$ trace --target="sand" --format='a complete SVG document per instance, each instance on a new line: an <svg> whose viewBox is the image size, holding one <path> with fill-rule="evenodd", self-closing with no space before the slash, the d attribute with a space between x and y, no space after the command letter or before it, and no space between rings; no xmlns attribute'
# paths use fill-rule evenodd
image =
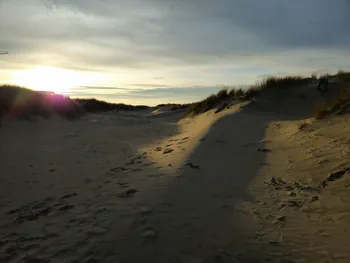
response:
<svg viewBox="0 0 350 263"><path fill-rule="evenodd" d="M154 112L94 114L72 122L57 118L33 121L11 121L0 128L0 262L190 262L349 262L349 240L346 235L350 228L349 192L350 124L347 116L339 116L320 121L310 118L310 103L319 99L312 89L294 89L290 94L280 94L275 104L276 95L267 95L252 103L240 103L216 114L213 110L192 118L181 119L183 112L158 111Z"/></svg>

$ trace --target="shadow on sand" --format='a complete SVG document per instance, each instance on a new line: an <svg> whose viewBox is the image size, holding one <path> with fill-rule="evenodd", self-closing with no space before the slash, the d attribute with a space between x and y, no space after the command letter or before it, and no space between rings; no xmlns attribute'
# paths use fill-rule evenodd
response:
<svg viewBox="0 0 350 263"><path fill-rule="evenodd" d="M263 146L266 129L271 122L302 119L306 116L278 115L274 112L263 111L258 107L252 105L230 115L223 117L212 126L205 137L188 159L192 163L199 166L197 169L184 164L181 170L174 175L167 175L170 179L157 178L163 183L150 185L143 191L141 185L140 192L131 200L127 200L128 205L135 208L145 206L152 207L152 212L145 214L131 214L127 222L122 223L119 216L115 218L115 225L111 226L108 234L103 243L90 252L98 258L103 258L109 263L118 258L122 262L264 262L274 262L277 253L274 245L258 241L255 236L258 227L254 220L252 211L244 211L239 208L239 203L243 201L259 203L259 200L253 200L247 192L248 186L258 174L261 168L265 163L265 153L257 150ZM160 172L151 167L148 172L149 174Z"/></svg>

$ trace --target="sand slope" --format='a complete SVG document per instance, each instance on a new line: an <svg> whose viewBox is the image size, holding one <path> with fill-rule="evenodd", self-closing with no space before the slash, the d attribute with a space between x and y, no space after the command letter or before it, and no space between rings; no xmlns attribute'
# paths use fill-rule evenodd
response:
<svg viewBox="0 0 350 263"><path fill-rule="evenodd" d="M259 175L253 183L250 189L252 195L258 197L262 201L259 206L248 204L249 210L254 208L257 219L260 225L258 236L261 241L277 242L280 247L279 251L292 262L348 262L350 257L348 249L350 244L347 237L350 226L350 214L348 209L350 169L348 173L350 156L349 137L350 127L348 118L344 116L314 123L310 123L300 130L301 121L287 122L272 122L267 130L266 139L266 147L271 151L267 156L266 161L267 165L262 168Z"/></svg>
<svg viewBox="0 0 350 263"><path fill-rule="evenodd" d="M214 110L193 118L181 119L181 112L142 113L138 115L116 114L91 115L79 121L69 122L57 119L46 121L10 123L0 129L0 203L0 262L328 262L348 262L350 244L346 238L350 215L346 208L349 190L346 173L333 181L324 183L331 172L345 172L349 159L349 123L346 117L333 118L329 121L315 122L311 119L304 120L310 113L309 103L319 99L314 91L302 89L291 92L296 96L280 94L274 107L266 96L250 104L238 104L217 114ZM308 122L301 130L300 123Z"/></svg>

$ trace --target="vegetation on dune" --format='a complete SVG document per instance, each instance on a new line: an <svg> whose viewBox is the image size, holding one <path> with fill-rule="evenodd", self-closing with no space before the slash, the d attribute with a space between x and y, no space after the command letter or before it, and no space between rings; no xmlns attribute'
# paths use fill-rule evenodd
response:
<svg viewBox="0 0 350 263"><path fill-rule="evenodd" d="M75 99L75 100L78 104L85 112L94 113L101 112L105 112L115 110L130 110L132 111L137 110L141 110L149 108L148 106L139 105L139 106L128 105L120 103L111 103L95 99Z"/></svg>
<svg viewBox="0 0 350 263"><path fill-rule="evenodd" d="M220 91L216 94L214 94L199 102L191 104L187 112L187 115L195 115L200 113L205 112L216 107L219 103L224 101L228 99L229 98L229 94L227 90L228 89L225 89Z"/></svg>
<svg viewBox="0 0 350 263"><path fill-rule="evenodd" d="M27 119L38 116L47 118L54 114L67 118L75 118L81 115L82 111L75 101L67 97L49 92L40 92L17 86L7 85L0 85L0 119L7 117L10 118L14 118L14 117Z"/></svg>
<svg viewBox="0 0 350 263"><path fill-rule="evenodd" d="M72 99L68 97L50 92L46 92L36 91L18 86L8 85L0 85L0 120L4 118L14 118L29 119L35 117L41 117L48 118L52 115L55 114L65 118L72 119L78 118L87 112L102 112L114 110L139 110L148 108L148 106L135 106L122 104L110 103L93 99Z"/></svg>
<svg viewBox="0 0 350 263"><path fill-rule="evenodd" d="M310 79L308 78L296 76L278 77L271 76L260 81L246 89L224 89L220 91L216 94L214 94L199 102L194 103L190 106L186 115L194 115L205 112L218 107L218 111L222 110L226 106L232 101L237 100L243 101L250 100L258 96L262 92L272 89L280 90L281 89L293 87L300 85L304 85L308 83Z"/></svg>
<svg viewBox="0 0 350 263"><path fill-rule="evenodd" d="M350 72L347 72L340 70L341 71L337 71L339 72L335 75L340 82L346 83L350 83Z"/></svg>
<svg viewBox="0 0 350 263"><path fill-rule="evenodd" d="M156 109L163 108L169 109L170 111L186 109L191 105L189 104L177 104L169 103L167 104L160 104L156 106Z"/></svg>
<svg viewBox="0 0 350 263"><path fill-rule="evenodd" d="M310 78L303 77L299 76L286 76L284 77L269 77L256 84L256 88L260 89L258 90L276 89L291 88L297 86L309 84Z"/></svg>
<svg viewBox="0 0 350 263"><path fill-rule="evenodd" d="M348 83L344 83L340 93L338 97L337 97L333 100L329 102L323 101L323 102L316 105L314 112L314 116L316 119L320 119L333 114L338 115L342 115L346 113L350 113L350 84Z"/></svg>

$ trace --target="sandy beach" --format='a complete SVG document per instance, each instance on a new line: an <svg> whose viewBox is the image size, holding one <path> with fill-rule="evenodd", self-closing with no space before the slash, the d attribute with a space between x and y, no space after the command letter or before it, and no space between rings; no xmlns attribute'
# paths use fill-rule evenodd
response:
<svg viewBox="0 0 350 263"><path fill-rule="evenodd" d="M347 114L317 121L310 117L313 103L320 99L314 89L302 87L272 94L266 94L251 102L234 103L223 111L215 114L215 109L194 117L184 118L182 110L172 112L147 110L134 113L120 112L87 115L78 120L70 121L58 118L8 122L0 128L0 212L0 262L84 262L88 263L101 262L185 262L191 263L272 262L284 263L299 262L348 262L350 258L348 232L350 228L349 194L350 180L350 122Z"/></svg>

